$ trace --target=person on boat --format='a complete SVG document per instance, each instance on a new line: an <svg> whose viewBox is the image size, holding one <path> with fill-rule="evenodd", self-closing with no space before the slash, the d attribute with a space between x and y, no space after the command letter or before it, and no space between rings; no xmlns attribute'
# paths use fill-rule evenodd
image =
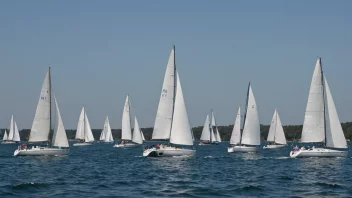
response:
<svg viewBox="0 0 352 198"><path fill-rule="evenodd" d="M302 151L306 149L305 148L303 145L301 148Z"/></svg>

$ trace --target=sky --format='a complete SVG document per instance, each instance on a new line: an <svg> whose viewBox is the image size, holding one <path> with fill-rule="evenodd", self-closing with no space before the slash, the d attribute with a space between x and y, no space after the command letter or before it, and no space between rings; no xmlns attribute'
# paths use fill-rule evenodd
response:
<svg viewBox="0 0 352 198"><path fill-rule="evenodd" d="M123 107L126 95L130 96L133 116L137 116L140 127L153 127L167 62L172 46L176 45L176 62L183 90L191 126L202 126L207 113L213 108L218 125L230 125L234 123L238 106L245 106L248 81L252 81L252 86L259 110L260 123L270 124L274 109L278 108L283 125L292 124L302 124L313 70L318 56L322 56L323 68L335 101L341 122L352 121L352 96L351 87L352 65L350 59L352 52L352 1L344 0L336 1L314 0L282 1L278 0L260 1L245 0L233 1L229 0L217 1L198 0L164 1L160 0L146 1L109 1L77 0L49 1L41 0L33 1L5 0L0 2L0 128L8 127L13 113L20 129L31 127L42 84L49 64L52 68L52 83L66 129L75 129L81 109L85 105L92 128L102 128L106 116L109 116L111 127L120 128Z"/></svg>

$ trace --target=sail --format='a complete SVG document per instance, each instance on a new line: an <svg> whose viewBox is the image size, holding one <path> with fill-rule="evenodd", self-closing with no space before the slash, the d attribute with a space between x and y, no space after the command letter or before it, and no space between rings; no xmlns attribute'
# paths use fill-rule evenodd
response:
<svg viewBox="0 0 352 198"><path fill-rule="evenodd" d="M247 106L245 122L243 130L242 138L242 142L240 143L247 145L260 145L260 125L259 121L258 112L256 101L252 90L251 85L249 85L248 96Z"/></svg>
<svg viewBox="0 0 352 198"><path fill-rule="evenodd" d="M106 117L106 119L104 123L103 130L102 129L101 134L99 140L101 141L105 141L106 138L110 138L106 135L108 128L108 117Z"/></svg>
<svg viewBox="0 0 352 198"><path fill-rule="evenodd" d="M323 89L322 74L321 61L320 57L317 61L313 75L310 88L308 99L303 126L302 133L301 142L324 142L324 108Z"/></svg>
<svg viewBox="0 0 352 198"><path fill-rule="evenodd" d="M270 125L270 126L267 139L267 142L274 142L275 135L277 122L277 112L275 108L274 114Z"/></svg>
<svg viewBox="0 0 352 198"><path fill-rule="evenodd" d="M84 106L81 111L80 116L78 122L76 133L75 139L83 140L85 139L84 124L84 119L85 111Z"/></svg>
<svg viewBox="0 0 352 198"><path fill-rule="evenodd" d="M286 145L287 143L284 132L281 121L281 119L280 119L278 111L276 109L275 113L276 111L276 128L274 136L275 136L274 141L274 142L278 144L282 144Z"/></svg>
<svg viewBox="0 0 352 198"><path fill-rule="evenodd" d="M111 142L113 141L111 128L109 122L108 116L107 115L106 120L104 126L105 131L104 136L104 142Z"/></svg>
<svg viewBox="0 0 352 198"><path fill-rule="evenodd" d="M210 127L211 132L210 135L211 135L210 140L212 142L216 142L216 137L214 131L212 127Z"/></svg>
<svg viewBox="0 0 352 198"><path fill-rule="evenodd" d="M221 142L221 138L218 130L214 114L212 111L212 125L213 131L215 135L215 138L216 142Z"/></svg>
<svg viewBox="0 0 352 198"><path fill-rule="evenodd" d="M230 144L234 145L239 144L240 144L241 138L241 121L240 108L239 106L238 111L234 125L230 141Z"/></svg>
<svg viewBox="0 0 352 198"><path fill-rule="evenodd" d="M138 144L143 144L143 141L141 133L138 122L136 116L135 118L134 125L133 136L132 141Z"/></svg>
<svg viewBox="0 0 352 198"><path fill-rule="evenodd" d="M152 137L152 139L170 139L170 133L172 121L174 104L175 80L175 72L176 68L175 63L175 49L173 48L170 55L165 74L162 89L160 98L157 112Z"/></svg>
<svg viewBox="0 0 352 198"><path fill-rule="evenodd" d="M130 140L132 139L131 134L132 134L131 129L131 124L130 111L130 107L129 96L127 95L125 102L122 118L122 140Z"/></svg>
<svg viewBox="0 0 352 198"><path fill-rule="evenodd" d="M54 96L56 108L57 118L57 127L53 134L52 141L52 146L61 147L69 147L69 145L66 133L63 122L61 116L59 108L55 96Z"/></svg>
<svg viewBox="0 0 352 198"><path fill-rule="evenodd" d="M171 131L170 139L170 143L174 144L185 145L193 145L193 139L191 129L189 122L185 103L184 99L181 85L178 73L177 76L177 81L176 92L175 103L174 112Z"/></svg>
<svg viewBox="0 0 352 198"><path fill-rule="evenodd" d="M325 77L324 75L324 82L326 94L327 117L326 138L326 145L327 147L340 148L348 148L344 134L341 125L336 108L329 86Z"/></svg>
<svg viewBox="0 0 352 198"><path fill-rule="evenodd" d="M140 130L141 132L143 142L144 140L145 142L145 138L142 130Z"/></svg>
<svg viewBox="0 0 352 198"><path fill-rule="evenodd" d="M17 124L14 120L14 132L13 141L18 142L22 141L20 139L20 137L19 131L17 125Z"/></svg>
<svg viewBox="0 0 352 198"><path fill-rule="evenodd" d="M210 125L209 119L209 115L207 115L205 121L202 132L200 139L202 141L210 141L210 129L209 125Z"/></svg>
<svg viewBox="0 0 352 198"><path fill-rule="evenodd" d="M6 130L5 128L3 136L3 141L4 141L8 140L8 136Z"/></svg>
<svg viewBox="0 0 352 198"><path fill-rule="evenodd" d="M13 140L14 132L14 127L15 129L14 124L14 120L13 115L12 115L10 123L10 129L8 137L8 140L11 141Z"/></svg>
<svg viewBox="0 0 352 198"><path fill-rule="evenodd" d="M51 116L50 114L51 112L50 108L51 104L50 75L50 67L49 70L45 77L43 85L41 91L34 119L32 125L31 132L30 130L29 142L41 142L48 141L49 137Z"/></svg>
<svg viewBox="0 0 352 198"><path fill-rule="evenodd" d="M84 126L85 142L92 142L94 141L94 137L90 126L89 120L85 111L84 124Z"/></svg>

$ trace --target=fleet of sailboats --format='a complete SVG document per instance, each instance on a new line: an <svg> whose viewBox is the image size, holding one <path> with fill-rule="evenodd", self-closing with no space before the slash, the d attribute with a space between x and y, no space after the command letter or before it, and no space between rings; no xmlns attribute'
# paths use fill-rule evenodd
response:
<svg viewBox="0 0 352 198"><path fill-rule="evenodd" d="M11 118L9 134L7 136L6 130L4 131L5 135L3 136L3 140L2 144L10 144L17 143L21 141L20 138L20 136L18 128L16 122L14 120L13 114Z"/></svg>
<svg viewBox="0 0 352 198"><path fill-rule="evenodd" d="M302 132L301 142L315 145L309 149L295 147L290 153L290 157L296 158L303 157L344 157L348 155L347 144L328 82L322 68L321 58L318 58L314 70L309 92ZM143 157L150 157L194 156L196 152L194 148L194 136L189 121L179 75L176 68L175 53L175 46L170 54L165 74L151 140L157 140L165 142L156 146L148 146L144 148ZM51 70L49 66L41 91L28 142L18 147L14 152L14 156L68 155L69 151L69 145L59 107L51 86ZM242 123L240 105L238 109L228 148L228 153L239 152L258 152L260 144L260 128L257 103L250 82L247 91L246 104ZM132 132L131 121L131 103L127 94L124 106L122 118L122 142L113 146L125 148L143 145L145 139L136 117L134 117L134 127ZM274 149L286 147L287 143L280 117L277 109L275 109L272 119L267 139L268 144L262 149ZM215 145L222 142L213 110L206 116L199 145ZM85 107L83 107L79 117L75 139L79 141L72 146L85 146L94 144L94 138ZM3 132L2 144L13 144L21 141L17 125L12 114L9 130ZM108 115L98 141L108 143L114 141ZM52 132L52 97L55 101L56 123L55 128ZM49 138L53 131L51 141Z"/></svg>
<svg viewBox="0 0 352 198"><path fill-rule="evenodd" d="M311 83L302 131L301 143L318 143L324 148L315 148L305 149L305 146L300 149L297 148L289 153L291 157L343 157L347 156L348 152L347 150L348 146L341 126L335 104L327 81L322 68L321 58L318 58L314 71Z"/></svg>

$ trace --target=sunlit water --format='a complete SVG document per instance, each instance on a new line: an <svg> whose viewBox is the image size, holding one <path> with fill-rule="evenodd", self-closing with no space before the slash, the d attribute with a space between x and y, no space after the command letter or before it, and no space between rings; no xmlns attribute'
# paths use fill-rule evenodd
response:
<svg viewBox="0 0 352 198"><path fill-rule="evenodd" d="M288 158L290 147L279 150L263 150L259 153L227 154L228 141L216 146L196 146L197 151L195 157L160 158L142 158L142 148L127 149L113 148L113 144L106 144L98 143L92 146L80 147L71 147L70 156L60 157L13 157L13 152L18 146L0 144L0 197L122 197L229 197L233 196L240 197L254 196L267 197L305 197L309 196L352 197L352 154L351 150L348 158L317 158L295 159Z"/></svg>

